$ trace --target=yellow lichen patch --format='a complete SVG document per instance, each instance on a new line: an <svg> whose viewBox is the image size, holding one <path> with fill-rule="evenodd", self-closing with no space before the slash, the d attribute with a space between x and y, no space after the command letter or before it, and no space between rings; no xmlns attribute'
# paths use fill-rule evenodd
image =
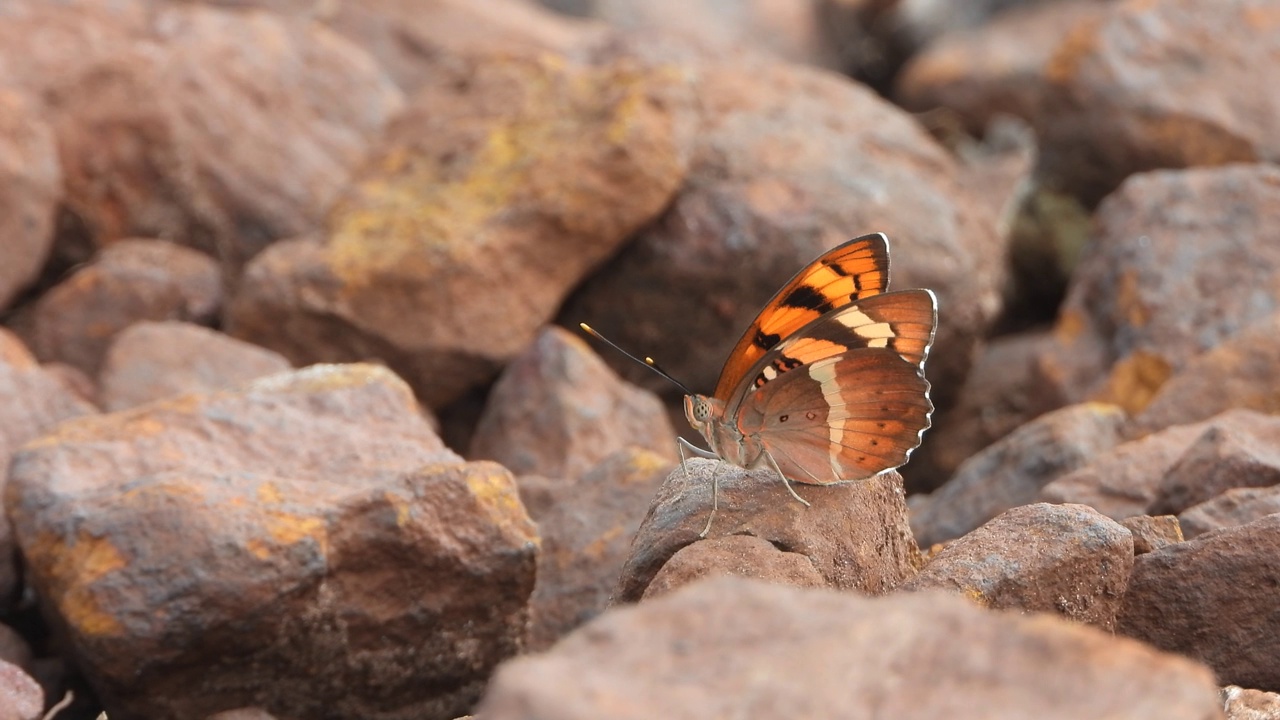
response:
<svg viewBox="0 0 1280 720"><path fill-rule="evenodd" d="M272 541L278 545L293 545L306 540L313 540L322 554L327 555L328 549L327 524L323 518L297 515L282 512L272 511L263 516L263 526Z"/></svg>
<svg viewBox="0 0 1280 720"><path fill-rule="evenodd" d="M123 633L123 627L115 616L102 608L92 587L94 583L127 567L127 559L110 540L81 531L70 543L64 543L62 538L49 534L42 534L28 551L30 558L43 558L47 564L53 591L49 594L59 612L71 628L84 634L97 636Z"/></svg>
<svg viewBox="0 0 1280 720"><path fill-rule="evenodd" d="M261 503L275 505L283 502L284 498L277 485L271 482L264 482L257 487L256 492L258 499Z"/></svg>
<svg viewBox="0 0 1280 720"><path fill-rule="evenodd" d="M1146 351L1136 351L1130 355L1116 362L1113 366L1105 386L1095 394L1094 400L1118 405L1131 415L1142 412L1173 373L1173 368L1163 357Z"/></svg>
<svg viewBox="0 0 1280 720"><path fill-rule="evenodd" d="M403 528L407 525L412 515L412 505L402 496L392 492L384 492L383 497L393 509L395 513L395 519L397 527Z"/></svg>
<svg viewBox="0 0 1280 720"><path fill-rule="evenodd" d="M519 498L514 480L508 470L496 463L482 461L469 463L464 466L465 482L482 509L493 523L507 532L519 534L525 542L540 544L540 539Z"/></svg>
<svg viewBox="0 0 1280 720"><path fill-rule="evenodd" d="M671 465L670 461L654 452L636 448L630 455L628 462L628 476L623 482L642 479L654 473Z"/></svg>
<svg viewBox="0 0 1280 720"><path fill-rule="evenodd" d="M1136 328L1144 327L1149 321L1152 315L1150 308L1142 301L1141 290L1141 284L1136 272L1132 269L1124 271L1120 277L1116 300L1118 309L1130 325Z"/></svg>

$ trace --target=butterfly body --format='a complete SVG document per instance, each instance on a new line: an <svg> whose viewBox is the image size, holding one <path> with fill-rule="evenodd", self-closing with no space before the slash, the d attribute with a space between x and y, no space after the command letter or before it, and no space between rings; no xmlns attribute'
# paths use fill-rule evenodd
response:
<svg viewBox="0 0 1280 720"><path fill-rule="evenodd" d="M928 427L933 408L922 370L936 329L936 297L928 290L885 292L888 282L888 240L878 233L852 240L827 252L800 271L764 307L730 354L713 395L686 395L685 409L690 425L704 436L712 456L742 468L770 465L787 481L822 485L871 477L904 464Z"/></svg>

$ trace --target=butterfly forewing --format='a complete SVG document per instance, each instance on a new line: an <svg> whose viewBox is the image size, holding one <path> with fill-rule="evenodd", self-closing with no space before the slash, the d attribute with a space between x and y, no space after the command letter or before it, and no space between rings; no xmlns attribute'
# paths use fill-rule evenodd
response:
<svg viewBox="0 0 1280 720"><path fill-rule="evenodd" d="M854 239L829 251L799 272L773 296L737 343L721 373L714 396L726 400L761 358L783 340L815 320L840 307L883 292L887 286L889 266L887 240L883 234L873 234Z"/></svg>
<svg viewBox="0 0 1280 720"><path fill-rule="evenodd" d="M868 477L904 464L929 426L933 406L928 396L929 385L915 365L886 348L862 348L816 362L767 384L749 395L739 415L739 426L745 434L754 435L787 477L800 482L825 484Z"/></svg>

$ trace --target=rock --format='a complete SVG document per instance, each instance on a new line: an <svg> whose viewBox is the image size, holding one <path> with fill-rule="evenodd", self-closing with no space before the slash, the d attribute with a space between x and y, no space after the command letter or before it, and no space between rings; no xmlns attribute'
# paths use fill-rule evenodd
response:
<svg viewBox="0 0 1280 720"><path fill-rule="evenodd" d="M745 535L729 535L692 543L678 550L661 568L645 588L642 598L646 600L666 594L675 589L706 577L725 575L756 579L779 584L801 587L827 587L827 581L809 558L802 554L782 550L766 539Z"/></svg>
<svg viewBox="0 0 1280 720"><path fill-rule="evenodd" d="M496 662L519 651L534 582L538 537L517 496L512 475L495 463L465 463L440 443L421 414L408 386L379 365L317 366L256 381L242 390L183 396L127 411L66 422L14 457L6 502L34 588L58 633L68 639L76 661L111 717L192 718L254 704L282 717L452 718L472 706Z"/></svg>
<svg viewBox="0 0 1280 720"><path fill-rule="evenodd" d="M723 462L692 458L687 461L688 476L679 466L672 471L658 491L636 535L613 597L615 603L638 601L661 569L677 552L698 541L712 507L713 472L719 480L719 506L706 537L747 536L765 540L782 551L806 557L829 587L875 595L890 591L917 570L920 555L908 528L901 477L891 471L870 479L824 486L793 484L797 493L811 504L808 508L790 496L775 471L764 468L749 472ZM736 564L734 556L724 556Z"/></svg>
<svg viewBox="0 0 1280 720"><path fill-rule="evenodd" d="M1280 687L1280 667L1273 660L1280 655L1280 614L1276 612L1275 587L1280 584L1280 513L1240 526L1223 529L1137 557L1117 621L1117 631L1171 652L1176 652L1206 662L1222 682L1263 689Z"/></svg>
<svg viewBox="0 0 1280 720"><path fill-rule="evenodd" d="M1211 499L1192 506L1182 511L1178 516L1180 526L1188 539L1194 538L1214 530L1246 524L1275 513L1280 513L1280 486L1273 485L1266 487L1242 487L1228 490Z"/></svg>
<svg viewBox="0 0 1280 720"><path fill-rule="evenodd" d="M0 310L7 309L16 297L37 279L53 247L56 208L60 197L62 176L58 160L58 151L52 129L41 116L38 106L18 93L8 90L0 82L0 251L5 261L0 264Z"/></svg>
<svg viewBox="0 0 1280 720"><path fill-rule="evenodd" d="M1222 716L1213 675L1200 664L1080 625L1045 616L1027 617L981 610L965 600L938 592L870 598L823 589L792 588L737 578L713 578L638 606L610 611L565 639L548 653L515 659L499 669L477 713L486 720L567 720L571 718L671 718L748 717L766 720L801 717L984 718L1085 718L1108 717L1204 720Z"/></svg>
<svg viewBox="0 0 1280 720"><path fill-rule="evenodd" d="M1054 332L1058 343L1039 360L1044 392L1068 403L1088 398L1117 403L1135 416L1143 410L1171 376L1191 366L1191 359L1280 310L1280 261L1280 245L1272 241L1271 229L1280 221L1280 168L1267 165L1237 165L1228 167L1145 173L1129 179L1101 205L1096 215L1097 230L1076 271ZM1198 417L1182 417L1174 422L1190 422L1213 414L1225 407L1215 401ZM1268 364L1280 368L1280 362L1268 358ZM1221 393L1223 382L1211 385Z"/></svg>
<svg viewBox="0 0 1280 720"><path fill-rule="evenodd" d="M928 561L919 573L900 586L905 592L937 588L955 591L987 608L1057 613L1070 620L1090 624L1109 631L1114 629L1115 617L1133 564L1134 542L1127 529L1086 506L1035 504L1012 508L972 532L948 544Z"/></svg>
<svg viewBox="0 0 1280 720"><path fill-rule="evenodd" d="M144 322L133 324L116 336L107 352L100 377L103 408L109 411L121 410L179 394L207 392L235 387L253 379L291 369L288 361L278 354L197 325L181 322Z"/></svg>
<svg viewBox="0 0 1280 720"><path fill-rule="evenodd" d="M628 446L642 447L673 463L677 459L675 434L662 403L655 395L621 380L595 355L582 339L561 328L550 326L542 331L531 347L507 366L493 388L472 440L469 457L498 461L519 476L527 474L571 478L577 477L612 453Z"/></svg>
<svg viewBox="0 0 1280 720"><path fill-rule="evenodd" d="M1241 0L1210 6L1191 0L1165 0L1147 3L1106 3L1107 13L1096 21L1077 25L1059 45L1043 76L1055 95L1034 121L1047 149L1045 171L1055 182L1090 200L1106 195L1130 174L1157 168L1182 168L1238 162L1270 162L1280 154L1280 106L1272 95L1258 93L1256 88L1270 86L1273 56L1280 48L1280 40L1270 8ZM1187 232L1220 241L1214 230L1186 226ZM1225 205L1201 196L1192 200L1202 207L1227 209ZM1221 43L1223 37L1240 37L1239 42Z"/></svg>
<svg viewBox="0 0 1280 720"><path fill-rule="evenodd" d="M97 412L95 408L72 392L52 373L43 369L18 338L4 328L0 328L0 397L5 399L0 404L0 492L4 488L12 453L27 442L36 438L64 420ZM12 528L7 514L0 513L0 613L13 610L21 590L21 578L16 562L16 551Z"/></svg>
<svg viewBox="0 0 1280 720"><path fill-rule="evenodd" d="M1117 407L1090 403L1063 408L1034 419L964 462L951 480L928 496L914 496L911 505L911 523L917 542L926 546L963 535L1008 509L1034 501L1042 488L1057 477L1086 464L1118 443L1126 416Z"/></svg>
<svg viewBox="0 0 1280 720"><path fill-rule="evenodd" d="M275 716L260 708L256 707L246 707L220 712L209 716L204 720L276 720Z"/></svg>
<svg viewBox="0 0 1280 720"><path fill-rule="evenodd" d="M589 67L550 57L539 60L496 59L480 64L462 80L441 75L421 92L391 129L356 184L330 216L327 237L277 244L251 264L228 314L229 333L278 351L296 363L362 358L374 353L403 375L430 407L439 408L488 380L531 343L574 285L666 206L685 175L688 89L685 79L670 67L648 67L626 59Z"/></svg>
<svg viewBox="0 0 1280 720"><path fill-rule="evenodd" d="M1149 553L1175 543L1183 542L1185 538L1178 517L1169 515L1155 516L1139 515L1125 518L1120 522L1132 535L1135 555Z"/></svg>
<svg viewBox="0 0 1280 720"><path fill-rule="evenodd" d="M1037 408L1029 401L1034 395L1030 387L1033 380L1030 370L1032 361L1050 339L1044 332L1032 332L994 338L983 347L964 382L954 407L937 417L924 442L912 456L906 475L909 485L917 478L924 480L919 487L926 492L934 490L954 474L963 462L1050 408Z"/></svg>
<svg viewBox="0 0 1280 720"><path fill-rule="evenodd" d="M890 229L892 275L889 289L930 288L938 294L940 325L927 371L940 407L968 371L972 350L999 309L1004 266L988 260L1005 252L989 203L969 198L967 169L922 130L912 118L863 87L831 74L743 55L688 60L699 79L699 125L689 177L671 207L575 293L559 316L567 324L585 321L621 345L655 357L664 368L694 390L713 388L724 360L765 301L805 264L848 238ZM612 363L624 377L652 389L664 382L642 368Z"/></svg>
<svg viewBox="0 0 1280 720"><path fill-rule="evenodd" d="M199 248L235 270L272 241L314 231L389 118L401 109L404 98L369 55L319 24L260 11L211 8L199 3L163 3L154 8L145 39L97 61L55 87L56 125L65 178L66 202L98 246L131 236L162 237Z"/></svg>
<svg viewBox="0 0 1280 720"><path fill-rule="evenodd" d="M1159 485L1151 506L1153 512L1175 514L1237 487L1266 487L1280 484L1280 417L1260 414L1244 410L1235 410L1220 416L1191 444L1179 459L1165 474Z"/></svg>
<svg viewBox="0 0 1280 720"><path fill-rule="evenodd" d="M61 383L66 390L85 402L99 408L99 392L97 383L80 369L65 363L55 361L42 364L43 369Z"/></svg>
<svg viewBox="0 0 1280 720"><path fill-rule="evenodd" d="M41 360L65 362L92 377L97 377L105 354L116 334L140 320L181 320L207 324L213 322L222 304L222 277L216 261L201 253L163 241L134 239L117 242L102 250L93 261L75 272L41 297L35 306L32 348Z"/></svg>
<svg viewBox="0 0 1280 720"><path fill-rule="evenodd" d="M1274 313L1249 325L1217 346L1193 358L1162 385L1145 409L1134 420L1130 432L1137 434L1152 432L1173 425L1198 421L1234 408L1246 408L1269 414L1280 414L1280 341L1276 340L1280 332L1280 313Z"/></svg>
<svg viewBox="0 0 1280 720"><path fill-rule="evenodd" d="M41 720L44 707L44 692L36 681L16 666L0 659L0 720Z"/></svg>
<svg viewBox="0 0 1280 720"><path fill-rule="evenodd" d="M627 448L613 453L582 476L540 483L542 500L525 504L538 527L542 541L537 580L530 602L529 650L537 651L549 647L562 636L605 609L648 502L671 467L670 460L641 448ZM522 499L528 496L527 477L519 478Z"/></svg>
<svg viewBox="0 0 1280 720"><path fill-rule="evenodd" d="M1041 489L1038 499L1046 502L1085 504L1116 520L1148 513L1156 496L1158 486L1167 471L1179 460L1186 450L1211 424L1207 423L1174 426L1141 438L1122 443L1095 456L1083 466L1060 476Z"/></svg>
<svg viewBox="0 0 1280 720"><path fill-rule="evenodd" d="M1226 714L1226 720L1280 720L1280 696L1276 693L1243 688L1233 685L1222 688L1222 696Z"/></svg>
<svg viewBox="0 0 1280 720"><path fill-rule="evenodd" d="M604 21L630 35L650 35L677 39L703 48L710 53L728 53L744 50L766 54L791 62L836 68L835 53L828 47L819 27L819 21L812 4L790 2L786 0L760 0L748 3L721 3L714 0L660 0L643 3L632 3L625 0L589 0L579 14Z"/></svg>
<svg viewBox="0 0 1280 720"><path fill-rule="evenodd" d="M947 26L945 35L936 26L925 34L939 37L907 62L897 80L894 96L904 107L920 113L943 107L955 114L969 133L979 137L1001 113L1027 119L1040 119L1045 105L1055 97L1055 87L1044 77L1064 38L1069 37L1076 28L1098 20L1109 11L1109 3L1094 0L1069 0L1054 2L1022 3L982 24L968 23L969 27ZM962 14L974 4L933 4L935 8ZM903 2L904 9L922 2ZM907 14L918 15L920 9L908 9ZM911 24L917 28L925 24L917 20Z"/></svg>

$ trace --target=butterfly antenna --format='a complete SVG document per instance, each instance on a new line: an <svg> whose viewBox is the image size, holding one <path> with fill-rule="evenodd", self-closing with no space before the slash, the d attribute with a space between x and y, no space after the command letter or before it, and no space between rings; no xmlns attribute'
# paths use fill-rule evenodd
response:
<svg viewBox="0 0 1280 720"><path fill-rule="evenodd" d="M609 345L622 354L632 360L647 367L677 386L687 395L695 395L690 389L663 369L650 357L646 356L643 360L633 355L596 331L585 323L580 323L580 327L585 332Z"/></svg>

